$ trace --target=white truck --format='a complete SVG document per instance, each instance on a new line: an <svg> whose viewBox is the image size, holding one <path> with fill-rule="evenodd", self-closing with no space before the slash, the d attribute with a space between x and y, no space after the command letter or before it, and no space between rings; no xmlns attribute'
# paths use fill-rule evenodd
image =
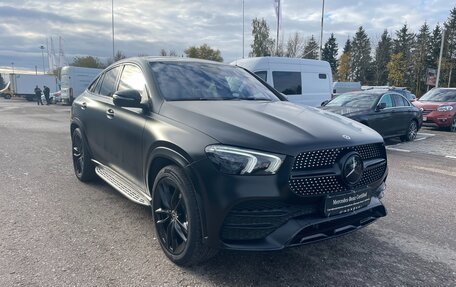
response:
<svg viewBox="0 0 456 287"><path fill-rule="evenodd" d="M44 86L49 87L51 93L57 91L57 78L53 75L44 75L22 74L9 74L9 82L8 89L3 93L8 93L8 99L12 96L19 96L23 97L29 101L37 100L36 98L34 90L37 85L42 91Z"/></svg>
<svg viewBox="0 0 456 287"><path fill-rule="evenodd" d="M61 90L60 97L56 97L57 101L59 101L65 104L71 104L75 98L81 94L88 86L92 81L102 70L102 69L89 68L69 66L64 66L61 71Z"/></svg>
<svg viewBox="0 0 456 287"><path fill-rule="evenodd" d="M230 64L235 65L245 68L254 73L278 91L286 95L289 101L301 105L307 105L317 107L323 102L331 99L332 89L332 72L329 63L324 61L296 58L274 57L256 57L237 60Z"/></svg>

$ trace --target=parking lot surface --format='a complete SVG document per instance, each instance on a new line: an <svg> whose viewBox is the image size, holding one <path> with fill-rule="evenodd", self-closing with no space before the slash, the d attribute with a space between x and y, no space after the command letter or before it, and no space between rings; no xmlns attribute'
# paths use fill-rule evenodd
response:
<svg viewBox="0 0 456 287"><path fill-rule="evenodd" d="M89 184L80 183L73 174L69 128L69 107L55 106L37 106L33 103L0 99L0 286L318 286L456 286L456 158L456 134L428 128L422 130L417 142L405 143L393 140L388 141L389 174L384 202L389 212L388 216L360 231L336 239L273 253L251 253L223 252L205 264L190 268L177 267L165 258L155 237L149 209L132 203L100 180Z"/></svg>

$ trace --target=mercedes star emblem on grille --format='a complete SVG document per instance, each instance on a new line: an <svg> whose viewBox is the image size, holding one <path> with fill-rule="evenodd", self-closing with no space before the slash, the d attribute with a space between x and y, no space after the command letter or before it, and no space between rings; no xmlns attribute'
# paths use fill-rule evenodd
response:
<svg viewBox="0 0 456 287"><path fill-rule="evenodd" d="M355 153L354 153L347 158L343 166L343 176L345 180L348 185L354 185L358 183L361 179L363 175L363 162L359 154Z"/></svg>

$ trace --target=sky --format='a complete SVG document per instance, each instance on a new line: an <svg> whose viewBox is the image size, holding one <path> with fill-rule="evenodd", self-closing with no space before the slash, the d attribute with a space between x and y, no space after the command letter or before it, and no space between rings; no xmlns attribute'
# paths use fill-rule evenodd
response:
<svg viewBox="0 0 456 287"><path fill-rule="evenodd" d="M114 0L114 18L115 50L121 50L126 56L149 55L158 55L161 49L173 50L182 55L185 49L191 46L206 44L221 51L222 56L227 63L243 57L242 40L243 29L242 0L225 1L221 0L136 0L124 1ZM63 39L63 48L67 62L71 62L75 56L93 55L105 61L112 56L112 0L73 0L69 1L47 0L0 0L0 72L11 72L13 65L16 71L35 71L35 65L39 73L43 71L41 45L46 46L46 39L53 36L56 52L58 52L58 36ZM348 38L353 36L360 25L365 28L374 47L384 29L394 33L405 23L415 32L426 21L432 28L438 23L442 23L447 19L450 10L456 6L456 2L445 0L393 0L371 1L345 0L326 0L324 18L324 42L333 32L341 49ZM282 0L282 32L285 42L292 33L299 32L307 38L313 35L319 40L322 0ZM251 24L254 18L265 18L270 28L271 37L276 38L276 21L273 0L244 0L244 54L247 58L252 43ZM49 69L45 52L45 70Z"/></svg>

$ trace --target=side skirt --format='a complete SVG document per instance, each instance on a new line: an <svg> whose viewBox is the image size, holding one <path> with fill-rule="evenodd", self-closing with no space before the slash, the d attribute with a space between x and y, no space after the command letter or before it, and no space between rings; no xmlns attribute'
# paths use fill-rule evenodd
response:
<svg viewBox="0 0 456 287"><path fill-rule="evenodd" d="M94 160L92 160L96 165L95 170L96 174L115 189L121 193L130 200L138 204L146 206L150 206L151 197L142 192L140 187L130 181L123 176L116 172L112 169Z"/></svg>

